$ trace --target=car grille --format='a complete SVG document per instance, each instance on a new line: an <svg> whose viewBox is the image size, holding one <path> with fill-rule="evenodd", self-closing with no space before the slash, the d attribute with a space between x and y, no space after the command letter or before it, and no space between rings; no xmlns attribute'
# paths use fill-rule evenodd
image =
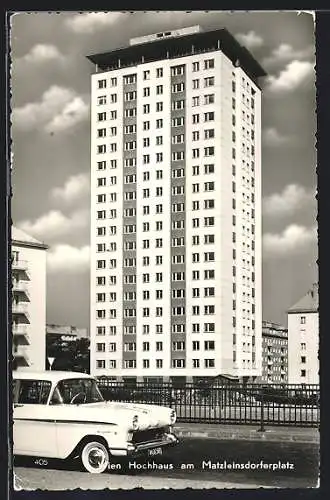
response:
<svg viewBox="0 0 330 500"><path fill-rule="evenodd" d="M159 439L163 436L166 431L165 427L161 428L150 429L138 431L133 432L132 443L136 444L139 443L154 441Z"/></svg>

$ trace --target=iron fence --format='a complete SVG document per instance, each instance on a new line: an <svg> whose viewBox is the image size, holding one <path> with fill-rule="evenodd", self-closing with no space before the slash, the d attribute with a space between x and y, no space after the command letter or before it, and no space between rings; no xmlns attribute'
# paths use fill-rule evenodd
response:
<svg viewBox="0 0 330 500"><path fill-rule="evenodd" d="M210 386L187 384L176 387L169 383L154 384L138 383L128 385L123 382L115 382L102 376L98 381L101 392L106 400L113 401L131 402L169 406L177 411L177 422L187 422L260 425L262 431L265 425L279 426L318 427L320 418L320 399L319 385L284 385L241 384Z"/></svg>

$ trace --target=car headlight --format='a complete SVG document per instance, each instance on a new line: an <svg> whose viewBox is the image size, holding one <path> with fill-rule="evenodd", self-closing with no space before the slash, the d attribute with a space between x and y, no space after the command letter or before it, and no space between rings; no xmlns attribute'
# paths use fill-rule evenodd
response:
<svg viewBox="0 0 330 500"><path fill-rule="evenodd" d="M132 428L133 430L137 430L139 427L138 415L135 415L133 418L132 424Z"/></svg>
<svg viewBox="0 0 330 500"><path fill-rule="evenodd" d="M170 416L170 420L171 424L173 424L176 422L177 414L176 416L176 411L174 410L172 410Z"/></svg>

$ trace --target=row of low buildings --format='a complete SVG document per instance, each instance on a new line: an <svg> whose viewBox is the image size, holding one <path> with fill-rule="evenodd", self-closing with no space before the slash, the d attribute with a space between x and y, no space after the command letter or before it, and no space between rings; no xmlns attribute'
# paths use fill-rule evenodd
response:
<svg viewBox="0 0 330 500"><path fill-rule="evenodd" d="M12 231L12 319L13 365L14 369L29 368L36 370L42 370L51 365L46 352L46 337L49 344L60 339L66 344L75 340L88 337L87 329L53 324L46 324L46 254L47 246L13 226ZM318 372L319 367L318 356L318 289L316 283L304 297L288 310L288 329L272 322L262 321L262 374L255 380L259 382L272 383L318 383L319 379Z"/></svg>
<svg viewBox="0 0 330 500"><path fill-rule="evenodd" d="M261 378L265 382L310 382L318 380L314 375L318 328L315 311L308 312L308 300L289 313L288 337L282 327L266 323L262 329L261 140L261 79L266 74L258 62L226 29L204 32L198 25L188 28L131 39L127 47L87 57L96 66L91 78L91 178L90 363L92 373L123 379L129 378L139 380L212 377L227 374L251 381ZM15 278L13 307L15 363L39 366L43 361L45 327L33 326L39 310L41 323L45 324L45 245L27 236L24 245L22 233L13 233L13 269ZM18 264L28 260L31 253L31 266ZM38 273L35 284L27 280ZM315 286L312 301L317 299Z"/></svg>

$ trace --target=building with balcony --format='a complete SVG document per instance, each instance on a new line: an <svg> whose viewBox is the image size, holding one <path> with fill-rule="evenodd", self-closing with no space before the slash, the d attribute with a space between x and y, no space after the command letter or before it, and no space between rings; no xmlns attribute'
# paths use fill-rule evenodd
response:
<svg viewBox="0 0 330 500"><path fill-rule="evenodd" d="M319 348L319 321L318 304L319 300L318 289L318 284L313 284L310 290L295 304L288 310L288 382L295 384L319 384L319 360L318 356Z"/></svg>
<svg viewBox="0 0 330 500"><path fill-rule="evenodd" d="M35 370L45 369L45 337L46 315L46 253L48 246L17 228L12 226L12 263L11 267L12 285L11 295L12 299L12 329L13 369L28 368Z"/></svg>
<svg viewBox="0 0 330 500"><path fill-rule="evenodd" d="M253 56L225 29L205 32L198 26L132 39L127 47L89 56L96 69L91 79L91 370L93 374L142 380L211 377L223 374L250 379L261 375L262 361L261 198L261 92L259 79L266 74Z"/></svg>
<svg viewBox="0 0 330 500"><path fill-rule="evenodd" d="M273 384L278 383L288 383L288 332L287 328L273 322L263 321L262 324L262 376L257 379L257 382L262 383L269 383Z"/></svg>

